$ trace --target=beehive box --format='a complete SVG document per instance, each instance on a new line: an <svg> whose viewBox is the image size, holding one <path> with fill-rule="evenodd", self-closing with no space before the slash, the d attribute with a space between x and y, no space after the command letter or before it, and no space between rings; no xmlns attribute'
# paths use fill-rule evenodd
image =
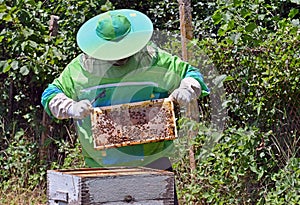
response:
<svg viewBox="0 0 300 205"><path fill-rule="evenodd" d="M130 168L126 167L121 167L117 168L94 168L67 170L47 170L47 187L48 205L66 205L64 204L77 205L94 204L117 205L124 205L128 204L139 205L169 205L174 204L174 174L171 172L141 167L134 167Z"/></svg>
<svg viewBox="0 0 300 205"><path fill-rule="evenodd" d="M104 107L98 108L94 108L91 114L92 132L94 143L94 148L99 150L102 149L114 147L118 147L166 140L172 140L177 137L176 122L173 102L168 99L161 99L157 100L154 100L118 105Z"/></svg>

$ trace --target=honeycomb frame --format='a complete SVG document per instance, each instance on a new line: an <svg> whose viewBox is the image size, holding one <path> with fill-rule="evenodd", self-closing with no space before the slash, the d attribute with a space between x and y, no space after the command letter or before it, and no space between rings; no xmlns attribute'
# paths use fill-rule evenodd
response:
<svg viewBox="0 0 300 205"><path fill-rule="evenodd" d="M91 115L92 133L94 144L94 148L98 150L109 148L127 146L167 140L173 140L177 138L176 121L173 102L167 98L163 99L152 100L118 105L100 107L102 108L93 108Z"/></svg>

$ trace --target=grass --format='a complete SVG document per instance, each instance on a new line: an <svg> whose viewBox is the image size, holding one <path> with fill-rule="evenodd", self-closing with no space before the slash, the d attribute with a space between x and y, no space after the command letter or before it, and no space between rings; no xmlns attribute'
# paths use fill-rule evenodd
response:
<svg viewBox="0 0 300 205"><path fill-rule="evenodd" d="M39 187L38 187L33 190L24 189L17 187L12 187L12 188L5 190L0 190L0 196L1 194L0 203L2 205L46 205L47 203L47 199L46 192L45 188Z"/></svg>

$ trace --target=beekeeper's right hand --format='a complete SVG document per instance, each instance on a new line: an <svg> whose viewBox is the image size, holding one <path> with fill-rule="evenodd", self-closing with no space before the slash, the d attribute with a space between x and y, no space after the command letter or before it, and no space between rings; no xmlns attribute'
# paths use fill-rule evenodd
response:
<svg viewBox="0 0 300 205"><path fill-rule="evenodd" d="M82 119L88 116L90 113L92 109L92 105L89 100L82 100L78 102L75 101L69 98L64 94L63 93L59 93L54 97L50 101L48 106L53 116L57 118L58 119L66 119L71 118L78 119Z"/></svg>

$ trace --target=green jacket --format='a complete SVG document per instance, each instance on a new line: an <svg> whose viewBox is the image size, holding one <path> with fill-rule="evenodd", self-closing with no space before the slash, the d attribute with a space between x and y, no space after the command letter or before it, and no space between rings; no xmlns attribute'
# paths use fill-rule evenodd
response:
<svg viewBox="0 0 300 205"><path fill-rule="evenodd" d="M201 74L198 69L179 59L179 58L161 50L152 45L148 45L139 52L132 56L124 66L112 66L104 61L88 58L83 53L74 59L65 69L58 78L53 81L45 90L42 96L42 104L47 112L51 117L51 113L48 107L49 101L57 94L62 92L71 99L78 101L83 99L87 99L91 101L98 95L103 95L93 103L93 107L98 107L110 105L154 99L165 98L174 90L179 87L181 79L188 77L193 77L199 82L202 88L202 96L209 95L209 90L204 82ZM116 148L111 148L104 151L98 151L93 148L93 142L91 130L91 121L89 116L84 119L75 121L78 135L81 143L86 163L89 167L108 166L144 166L163 156L171 156L173 147L172 141L161 142L145 144Z"/></svg>

